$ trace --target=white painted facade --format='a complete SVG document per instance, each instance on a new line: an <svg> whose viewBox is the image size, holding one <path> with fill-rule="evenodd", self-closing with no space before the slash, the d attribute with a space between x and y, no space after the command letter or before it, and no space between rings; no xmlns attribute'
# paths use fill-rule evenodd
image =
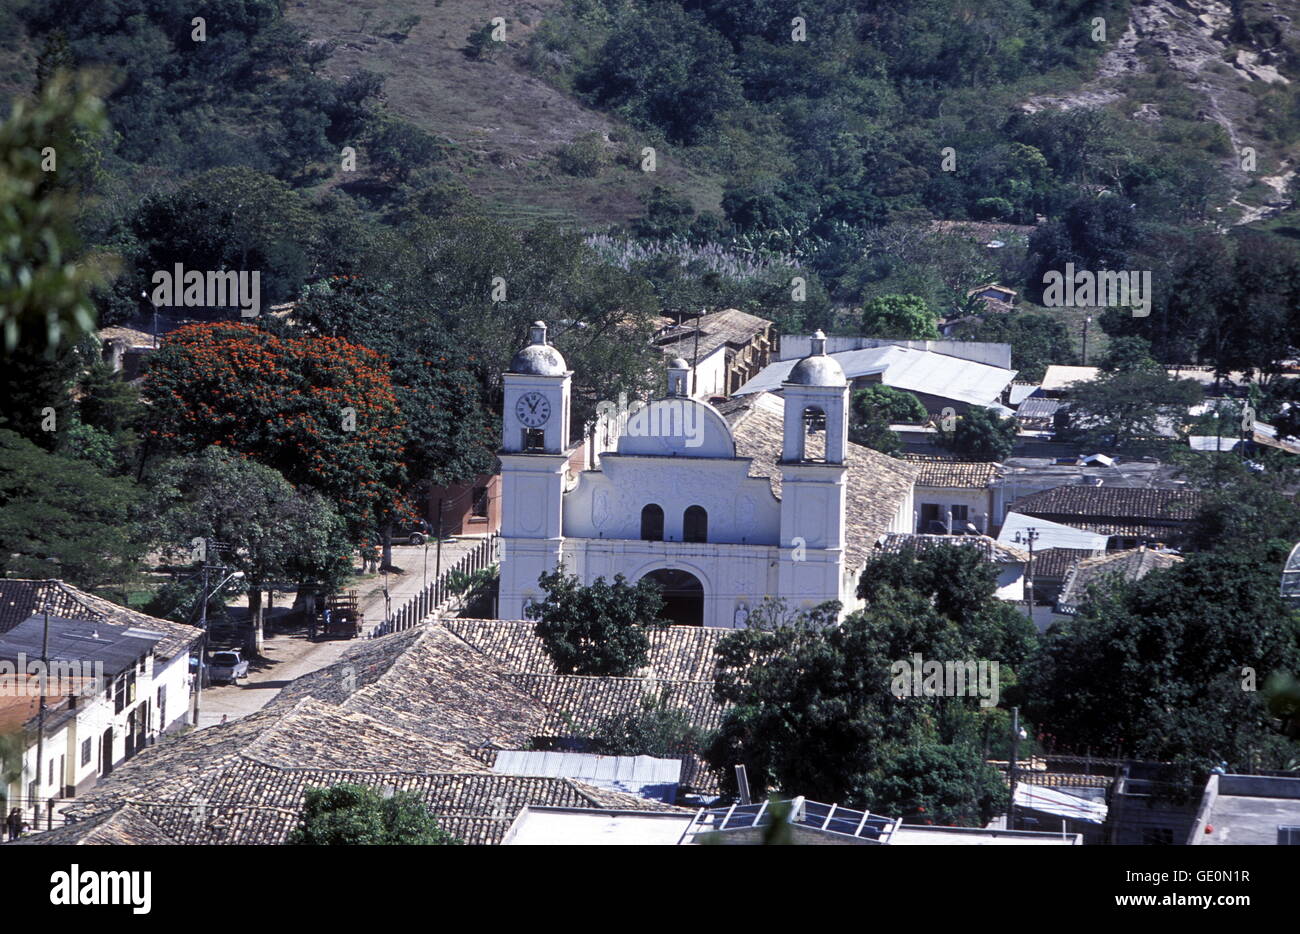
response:
<svg viewBox="0 0 1300 934"><path fill-rule="evenodd" d="M669 396L650 403L624 422L615 449L602 455L595 466L573 475L567 445L571 371L539 365L546 328L534 326L533 344L518 354L510 369L548 371L506 373L502 449L502 556L498 612L503 619L524 619L527 603L543 598L537 578L561 564L586 584L621 573L632 584L656 570L685 571L703 587L703 625L722 627L743 625L749 610L768 596L783 598L792 609L836 599L856 606L854 569L845 568L845 525L848 386L837 366L822 352L819 357L838 374L838 385L784 384L783 393L785 433L781 461L782 499L775 498L767 478L748 476L751 459L738 456L729 424L716 409L687 395L685 364L669 370ZM804 417L807 409L819 409L825 420L825 457L805 452ZM687 541L687 509L700 508L708 518L704 541ZM658 506L664 515L661 536L643 536L643 509ZM899 528L911 527L911 501L899 509ZM536 412L545 409L559 416L538 427Z"/></svg>
<svg viewBox="0 0 1300 934"><path fill-rule="evenodd" d="M189 650L182 650L164 661L151 654L144 659L144 670L135 667L134 689L124 690L122 708L118 711L114 678L91 694L73 699L71 711L50 701L46 718L54 725L46 729L41 751L42 766L37 776L38 747L35 724L29 723L21 777L9 787L9 801L21 801L29 825L35 813L30 798L37 798L42 830L47 815L46 802L82 793L95 785L101 777L128 757L128 735L136 737L133 754L156 741L163 734L189 725L192 678L189 673ZM111 729L110 741L106 744L105 737ZM69 703L61 697L57 704Z"/></svg>

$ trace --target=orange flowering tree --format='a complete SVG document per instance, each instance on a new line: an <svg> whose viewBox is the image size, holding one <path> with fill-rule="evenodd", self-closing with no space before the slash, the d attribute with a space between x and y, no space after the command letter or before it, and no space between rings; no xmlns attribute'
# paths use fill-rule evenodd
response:
<svg viewBox="0 0 1300 934"><path fill-rule="evenodd" d="M215 445L249 456L280 471L291 482L318 491L334 504L357 539L392 507L404 478L403 425L386 357L340 338L320 336L279 336L251 324L222 322L188 325L172 332L151 359L142 394L149 404L147 437L158 451L189 452Z"/></svg>

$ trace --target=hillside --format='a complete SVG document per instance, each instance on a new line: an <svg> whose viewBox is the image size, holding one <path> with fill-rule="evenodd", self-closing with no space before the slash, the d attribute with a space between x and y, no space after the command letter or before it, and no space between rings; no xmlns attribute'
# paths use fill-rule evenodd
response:
<svg viewBox="0 0 1300 934"><path fill-rule="evenodd" d="M625 221L644 212L639 198L660 183L689 195L698 209L717 209L721 181L684 166L660 143L657 172L651 175L629 166L613 166L594 179L566 175L557 168L555 152L584 134L596 132L605 140L629 138L629 130L611 117L583 105L529 72L520 53L538 23L558 4L553 1L496 3L474 0L290 0L285 12L317 41L338 43L326 69L332 77L345 78L364 68L386 76L386 105L400 116L455 145L454 163L462 180L497 216L514 221L543 218L594 225ZM472 60L465 52L469 35L498 14L507 18L507 49L486 60ZM413 14L422 18L404 40L393 32L392 25Z"/></svg>
<svg viewBox="0 0 1300 934"><path fill-rule="evenodd" d="M640 199L657 183L689 199L697 210L715 209L726 178L690 167L689 152L662 158L656 177L619 165L592 179L567 176L556 168L555 150L588 132L621 142L633 134L626 124L583 103L539 77L528 64L527 43L542 21L563 6L558 1L489 3L479 0L368 0L291 0L286 12L315 39L339 44L326 68L338 78L366 68L387 76L387 103L396 113L457 145L457 167L465 183L499 215L513 219L545 216L596 225L627 220L643 211ZM1102 107L1128 120L1156 126L1157 134L1174 145L1193 145L1182 128L1207 121L1220 125L1234 153L1249 145L1257 150L1257 171L1247 174L1227 151L1220 152L1220 162L1234 195L1221 206L1225 224L1243 224L1270 217L1286 207L1299 151L1294 130L1280 135L1276 118L1294 105L1284 59L1300 37L1300 1L1242 3L1246 32L1235 28L1230 3L1213 0L1140 0L1132 4L1129 19L1099 63L1095 77L1072 90L1028 96L1020 107L1026 112ZM474 61L465 54L469 34L497 14L507 19L507 48L486 60ZM413 14L421 18L405 40L393 33L392 25ZM1160 134L1161 122L1181 128Z"/></svg>

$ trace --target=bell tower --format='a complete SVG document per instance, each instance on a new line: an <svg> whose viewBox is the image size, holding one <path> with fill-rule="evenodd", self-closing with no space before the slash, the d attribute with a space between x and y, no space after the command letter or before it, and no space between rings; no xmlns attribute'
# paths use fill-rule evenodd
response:
<svg viewBox="0 0 1300 934"><path fill-rule="evenodd" d="M845 600L843 574L845 563L846 467L849 387L841 366L825 352L826 338L820 330L813 335L810 355L797 362L781 387L784 404L782 461L778 464L782 474L780 591L794 609L832 599Z"/></svg>
<svg viewBox="0 0 1300 934"><path fill-rule="evenodd" d="M569 439L571 376L561 354L547 342L547 326L539 320L530 327L530 343L515 354L503 379L502 444L498 456L502 466L502 552L499 606L500 618L520 619L526 602L540 596L538 577L559 565L563 542L562 498L571 449Z"/></svg>

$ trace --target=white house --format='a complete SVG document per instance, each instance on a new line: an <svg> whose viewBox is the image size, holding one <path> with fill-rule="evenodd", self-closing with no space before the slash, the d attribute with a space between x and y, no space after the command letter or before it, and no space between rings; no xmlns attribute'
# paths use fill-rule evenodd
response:
<svg viewBox="0 0 1300 934"><path fill-rule="evenodd" d="M677 359L669 366L668 397L628 407L614 446L583 469L575 468L569 423L571 375L559 353L547 343L544 323L532 326L532 343L516 354L504 378L500 617L519 620L529 602L542 597L537 578L560 565L586 583L621 574L633 583L648 576L663 588L667 616L675 622L724 627L743 625L751 607L771 595L798 609L836 598L854 609L858 576L880 534L912 529L914 467L848 442L848 381L818 335L811 354L790 369L780 397L761 393L717 408L688 396L686 362Z"/></svg>
<svg viewBox="0 0 1300 934"><path fill-rule="evenodd" d="M164 733L189 725L191 697L190 652L201 634L198 629L138 613L58 581L0 580L0 687L0 726L23 732L25 749L21 777L9 789L10 800L26 809L29 823L47 819L54 802L82 793ZM39 675L45 672L45 719L41 727Z"/></svg>

